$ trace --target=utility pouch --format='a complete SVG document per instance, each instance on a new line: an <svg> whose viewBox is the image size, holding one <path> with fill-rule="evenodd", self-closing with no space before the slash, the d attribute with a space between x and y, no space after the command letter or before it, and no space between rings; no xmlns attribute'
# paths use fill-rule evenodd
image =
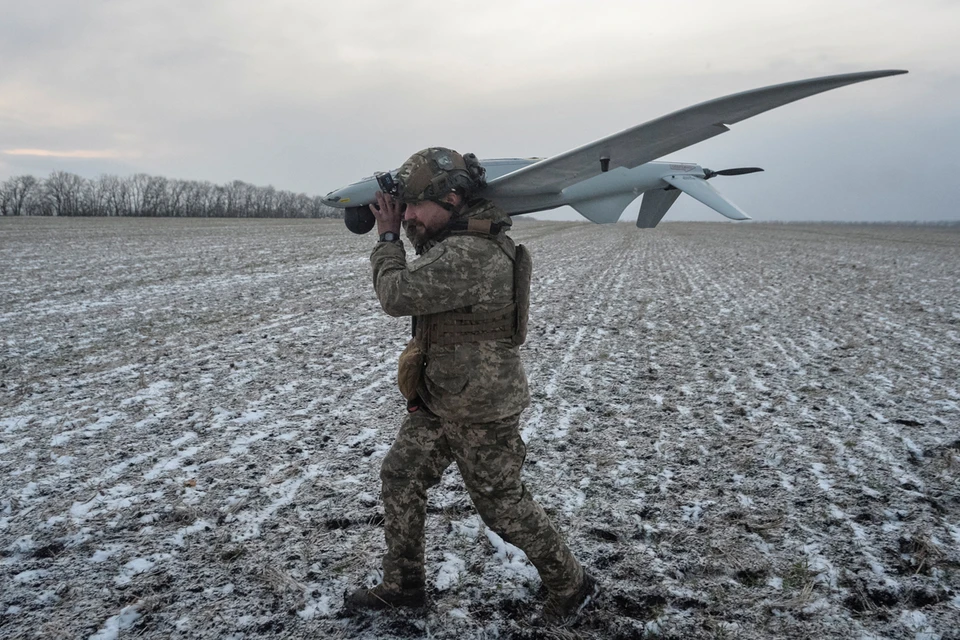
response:
<svg viewBox="0 0 960 640"><path fill-rule="evenodd" d="M408 401L417 398L419 383L422 377L425 365L425 356L416 339L411 339L399 357L398 366L398 386L401 393Z"/></svg>
<svg viewBox="0 0 960 640"><path fill-rule="evenodd" d="M516 309L516 316L515 331L513 337L513 344L517 346L521 345L525 342L528 326L532 271L532 260L528 251L524 245L517 245L514 262L514 293Z"/></svg>

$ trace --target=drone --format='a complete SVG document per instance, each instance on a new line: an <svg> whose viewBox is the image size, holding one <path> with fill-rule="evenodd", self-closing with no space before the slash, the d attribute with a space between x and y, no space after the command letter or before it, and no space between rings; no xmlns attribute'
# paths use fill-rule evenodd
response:
<svg viewBox="0 0 960 640"><path fill-rule="evenodd" d="M601 224L617 222L627 207L642 193L642 199L636 224L639 228L655 228L680 195L685 193L731 220L747 220L751 217L707 182L715 177L743 175L763 171L760 167L742 167L713 171L697 164L657 161L664 156L726 132L732 125L770 110L810 96L859 82L908 73L904 70L881 70L827 76L774 85L733 94L691 106L549 158L503 158L480 160L486 176L486 185L476 196L493 201L510 216L546 210L568 205L589 220ZM375 202L379 187L376 177L369 177L331 192L323 198L324 204L344 210L344 220L349 230L361 234L370 231L376 222L369 206Z"/></svg>

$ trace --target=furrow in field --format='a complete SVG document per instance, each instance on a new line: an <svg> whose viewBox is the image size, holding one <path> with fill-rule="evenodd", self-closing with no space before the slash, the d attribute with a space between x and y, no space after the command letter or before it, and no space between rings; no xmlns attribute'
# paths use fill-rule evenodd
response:
<svg viewBox="0 0 960 640"><path fill-rule="evenodd" d="M948 229L783 225L669 224L642 233L630 226L517 222L513 236L531 247L535 266L530 338L522 350L534 401L523 417L529 452L524 479L587 566L602 576L607 595L589 630L605 637L647 633L696 638L729 621L743 638L945 636L957 627L960 388L958 234ZM397 633L384 616L363 627L335 617L344 589L377 579L375 558L383 551L378 470L404 412L392 378L410 324L383 315L371 290L368 257L372 238L345 234L339 222L88 220L0 220L0 233L16 232L17 241L0 244L0 312L4 319L0 372L0 516L3 629L84 638L122 617L144 636L195 637L293 635L390 637ZM476 638L519 633L519 619L536 606L539 583L523 555L483 528L452 468L428 501L428 575L438 606L423 619L437 638Z"/></svg>

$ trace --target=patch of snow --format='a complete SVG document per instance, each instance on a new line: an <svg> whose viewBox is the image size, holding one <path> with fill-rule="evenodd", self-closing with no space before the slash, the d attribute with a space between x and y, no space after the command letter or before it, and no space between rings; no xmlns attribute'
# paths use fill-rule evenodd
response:
<svg viewBox="0 0 960 640"><path fill-rule="evenodd" d="M59 434L53 436L50 440L49 447L55 447L62 446L69 442L74 432L70 431Z"/></svg>
<svg viewBox="0 0 960 640"><path fill-rule="evenodd" d="M928 621L927 617L923 612L916 610L905 610L900 613L899 620L900 624L912 631L920 631L926 626Z"/></svg>
<svg viewBox="0 0 960 640"><path fill-rule="evenodd" d="M696 502L691 505L682 505L681 508L682 513L681 520L689 522L697 522L701 519L703 511L701 502Z"/></svg>
<svg viewBox="0 0 960 640"><path fill-rule="evenodd" d="M439 569L435 581L435 586L438 591L445 591L458 584L465 571L465 564L462 558L450 552L444 552L444 560Z"/></svg>
<svg viewBox="0 0 960 640"><path fill-rule="evenodd" d="M586 499L585 493L577 488L571 487L564 487L560 492L563 503L562 508L565 514L572 515L582 508Z"/></svg>
<svg viewBox="0 0 960 640"><path fill-rule="evenodd" d="M71 517L74 521L79 523L88 518L91 513L101 500L101 496L98 494L93 497L88 501L83 503L77 502L73 503L69 511Z"/></svg>
<svg viewBox="0 0 960 640"><path fill-rule="evenodd" d="M365 442L377 436L379 430L375 428L363 428L360 433L346 440L346 444L351 447L363 442Z"/></svg>
<svg viewBox="0 0 960 640"><path fill-rule="evenodd" d="M504 541L500 536L490 529L486 528L485 533L488 540L495 549L495 556L509 572L519 574L530 579L538 579L539 576L536 570L528 561L523 551L511 544Z"/></svg>
<svg viewBox="0 0 960 640"><path fill-rule="evenodd" d="M189 432L185 432L182 436L170 442L170 447L172 448L179 449L184 443L188 442L197 438L197 433L190 431Z"/></svg>
<svg viewBox="0 0 960 640"><path fill-rule="evenodd" d="M134 604L123 608L120 613L107 619L102 628L88 638L88 640L118 640L121 631L130 630L141 616L137 608L139 604Z"/></svg>
<svg viewBox="0 0 960 640"><path fill-rule="evenodd" d="M326 595L317 600L310 600L303 609L297 611L297 615L304 620L310 620L316 617L328 617L331 613L330 598Z"/></svg>
<svg viewBox="0 0 960 640"><path fill-rule="evenodd" d="M201 465L202 467L228 465L236 461L236 459L230 456L226 456L213 460L205 462Z"/></svg>
<svg viewBox="0 0 960 640"><path fill-rule="evenodd" d="M835 483L825 471L825 465L821 463L811 463L811 469L816 478L817 478L818 484L822 490L829 493L832 490Z"/></svg>
<svg viewBox="0 0 960 640"><path fill-rule="evenodd" d="M174 456L157 462L151 470L144 474L145 480L152 480L167 472L180 469L184 460L191 458L197 454L203 447L203 445L186 448L179 452Z"/></svg>
<svg viewBox="0 0 960 640"><path fill-rule="evenodd" d="M102 549L98 549L88 560L92 563L102 563L123 549L123 545L117 544L112 544Z"/></svg>
<svg viewBox="0 0 960 640"><path fill-rule="evenodd" d="M170 557L170 554L157 554L153 556L137 558L129 561L120 568L120 572L114 579L115 584L119 586L129 584L135 576L149 571L159 562Z"/></svg>
<svg viewBox="0 0 960 640"><path fill-rule="evenodd" d="M248 411L242 414L238 417L232 420L232 422L242 425L258 421L267 416L267 411Z"/></svg>
<svg viewBox="0 0 960 640"><path fill-rule="evenodd" d="M229 451L230 455L240 455L249 452L249 445L261 440L268 438L270 434L266 432L257 432L249 435L239 436L235 439Z"/></svg>
<svg viewBox="0 0 960 640"><path fill-rule="evenodd" d="M45 605L50 604L54 604L60 601L61 599L57 594L55 590L45 590L38 595L35 601L40 604Z"/></svg>
<svg viewBox="0 0 960 640"><path fill-rule="evenodd" d="M472 541L477 539L481 529L479 516L473 516L461 521L452 521L450 524L452 534L464 537Z"/></svg>
<svg viewBox="0 0 960 640"><path fill-rule="evenodd" d="M14 583L32 583L41 580L50 574L50 570L38 569L34 569L21 572L13 576L12 579Z"/></svg>
<svg viewBox="0 0 960 640"><path fill-rule="evenodd" d="M17 539L6 548L13 553L20 554L29 553L35 546L31 535L26 535Z"/></svg>
<svg viewBox="0 0 960 640"><path fill-rule="evenodd" d="M204 520L198 520L193 524L178 530L175 535L168 539L170 543L181 548L183 546L185 537L191 534L206 530L212 530L215 526Z"/></svg>

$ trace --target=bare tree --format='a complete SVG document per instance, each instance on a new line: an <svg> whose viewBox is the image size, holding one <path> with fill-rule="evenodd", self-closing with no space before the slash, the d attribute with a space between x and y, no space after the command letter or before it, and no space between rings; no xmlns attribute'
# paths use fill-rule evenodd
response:
<svg viewBox="0 0 960 640"><path fill-rule="evenodd" d="M129 207L127 215L136 216L144 215L144 205L147 191L150 180L150 176L146 174L140 173L127 178L129 199L128 206Z"/></svg>
<svg viewBox="0 0 960 640"><path fill-rule="evenodd" d="M170 215L167 210L168 209L167 194L167 179L163 177L147 176L143 186L142 205L141 215L148 216L165 216Z"/></svg>
<svg viewBox="0 0 960 640"><path fill-rule="evenodd" d="M84 181L80 176L62 171L54 171L43 183L43 193L48 205L50 215L59 216L72 216L83 215L82 202Z"/></svg>
<svg viewBox="0 0 960 640"><path fill-rule="evenodd" d="M89 180L85 181L84 195L85 205L85 209L90 216L105 216L109 215L109 205L108 194L104 180L102 176L95 180Z"/></svg>
<svg viewBox="0 0 960 640"><path fill-rule="evenodd" d="M33 176L26 175L10 177L3 185L3 189L6 194L7 215L33 215L31 209L35 209L34 200L40 185L39 181Z"/></svg>
<svg viewBox="0 0 960 640"><path fill-rule="evenodd" d="M166 201L168 207L165 215L177 217L187 216L186 209L188 186L187 181L173 179L166 182Z"/></svg>
<svg viewBox="0 0 960 640"><path fill-rule="evenodd" d="M29 176L12 177L0 185L0 215L107 216L182 216L205 217L296 217L331 218L340 217L339 212L325 205L321 197L276 190L273 186L260 187L238 180L220 186L206 181L190 181L138 174L125 178L104 174L91 181L67 172L55 171L45 181Z"/></svg>
<svg viewBox="0 0 960 640"><path fill-rule="evenodd" d="M118 216L130 215L130 193L128 181L119 177L110 175L101 176L101 178L107 201L108 210L107 215Z"/></svg>
<svg viewBox="0 0 960 640"><path fill-rule="evenodd" d="M0 185L0 216L5 216L12 215L12 207L14 188L14 178L11 178Z"/></svg>

